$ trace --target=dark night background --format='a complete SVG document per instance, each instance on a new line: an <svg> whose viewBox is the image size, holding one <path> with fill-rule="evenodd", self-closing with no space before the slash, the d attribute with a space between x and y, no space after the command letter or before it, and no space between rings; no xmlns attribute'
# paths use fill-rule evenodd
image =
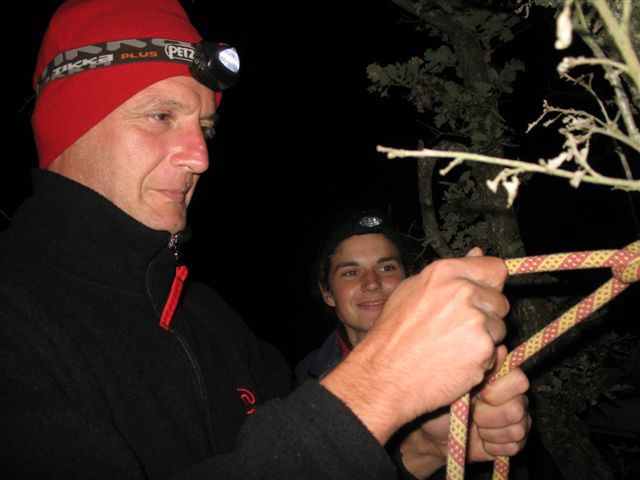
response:
<svg viewBox="0 0 640 480"><path fill-rule="evenodd" d="M367 92L366 66L374 61L382 64L403 60L426 49L426 35L401 22L402 11L390 2L378 0L372 2L327 0L310 3L260 2L249 7L245 2L183 2L194 24L205 38L225 41L238 47L242 66L241 82L224 96L217 136L210 146L211 171L201 180L190 211L190 225L195 234L190 246L193 276L212 285L237 310L259 335L277 345L293 363L322 340L332 327L312 293L311 266L319 240L338 211L351 204L367 204L392 211L403 230L420 217L414 159L389 160L374 151L377 144L414 149L425 131L416 121L413 107L396 97L382 99ZM574 191L565 181L536 176L522 188L517 204L525 244L531 254L559 251L621 247L638 237L638 225L632 221L629 195L602 187L583 186ZM29 170L37 165L29 123L32 108L31 77L38 46L51 14L59 2L12 2L11 23L20 26L19 43L12 43L11 59L5 58L5 81L9 81L9 132L0 187L0 209L10 216L30 191ZM551 96L561 87L554 69L561 55L553 49L554 25L550 12L534 12L528 27L513 43L513 53L526 61L527 71L519 74L515 95L504 104L503 114L519 135L515 156L530 159L558 153L559 139L543 131L523 136L527 123L539 116L543 96ZM633 286L618 308L628 308L629 317L638 318L629 298L639 295ZM597 280L584 288L585 295L598 284Z"/></svg>
<svg viewBox="0 0 640 480"><path fill-rule="evenodd" d="M229 42L238 48L242 64L240 84L224 94L216 138L210 145L210 169L200 182L190 209L190 225L195 234L189 246L191 275L213 286L261 337L277 345L293 365L334 327L315 295L310 271L319 242L339 210L355 204L389 209L405 232L420 216L414 159L388 160L374 150L376 145L415 148L420 137L429 142L427 131L418 123L413 107L400 99L401 91L384 100L367 92L366 65L375 62L387 64L421 54L429 43L425 33L414 31L399 8L386 0L303 2L216 2L184 0L190 18L205 38ZM633 221L630 205L639 198L604 187L583 185L576 191L564 181L538 175L522 186L516 202L523 238L529 254L622 247L640 236L638 223ZM5 57L9 129L0 184L0 210L10 216L30 191L29 171L37 165L29 121L33 103L31 77L39 44L51 14L60 2L11 2L9 17L20 33ZM523 58L527 70L517 78L514 95L505 99L502 113L518 135L512 157L532 160L557 154L562 140L541 128L524 136L525 127L540 114L543 97L560 100L559 92L572 90L558 80L555 68L562 54L553 49L554 23L551 12L534 11L527 25L503 55ZM638 332L638 286L633 286L611 306L616 330ZM606 271L568 274L573 286L565 286L567 295L585 296L609 276ZM603 169L612 152L596 148L594 162ZM585 100L573 90L567 98L579 105ZM9 222L0 215L0 230Z"/></svg>

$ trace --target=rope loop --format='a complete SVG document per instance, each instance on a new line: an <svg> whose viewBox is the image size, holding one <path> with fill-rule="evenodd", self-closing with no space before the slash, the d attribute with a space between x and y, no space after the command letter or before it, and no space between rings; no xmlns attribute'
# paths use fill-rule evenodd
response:
<svg viewBox="0 0 640 480"><path fill-rule="evenodd" d="M504 260L510 275L538 272L598 268L606 267L611 269L614 278L610 279L591 294L510 352L500 368L489 381L493 381L507 374L572 327L579 323L627 288L629 284L640 280L640 239L619 250L604 250L550 254L510 259ZM447 480L463 480L466 457L466 449L469 393L452 405L449 438L449 454L447 462ZM499 456L494 463L493 480L508 480L509 457Z"/></svg>
<svg viewBox="0 0 640 480"><path fill-rule="evenodd" d="M618 251L612 258L612 272L614 277L621 282L628 284L639 281L640 279L640 240L628 245L624 248Z"/></svg>

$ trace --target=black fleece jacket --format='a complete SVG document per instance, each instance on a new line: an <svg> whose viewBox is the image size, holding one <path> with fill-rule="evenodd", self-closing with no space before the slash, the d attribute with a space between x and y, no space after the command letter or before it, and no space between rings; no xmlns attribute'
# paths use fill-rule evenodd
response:
<svg viewBox="0 0 640 480"><path fill-rule="evenodd" d="M34 172L34 195L18 210L11 225L0 237L0 478L223 478L227 479L290 478L381 479L396 478L396 471L385 452L355 416L339 400L314 381L290 394L290 370L277 350L256 339L239 317L208 287L187 281L168 330L158 325L172 285L177 264L174 252L168 248L169 234L145 227L96 193L68 179L46 171Z"/></svg>

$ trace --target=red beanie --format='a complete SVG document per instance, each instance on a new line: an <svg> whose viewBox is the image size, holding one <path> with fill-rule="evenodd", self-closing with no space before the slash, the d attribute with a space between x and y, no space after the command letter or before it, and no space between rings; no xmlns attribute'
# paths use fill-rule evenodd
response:
<svg viewBox="0 0 640 480"><path fill-rule="evenodd" d="M50 81L44 85L38 95L32 120L40 167L45 168L66 149L120 105L138 92L159 81L174 76L189 75L189 65L165 60L124 64L92 69ZM51 20L40 49L32 84L36 90L45 68L61 53L72 49L106 42L139 38L161 38L193 43L199 43L202 39L190 22L184 10L177 0L67 0L56 12Z"/></svg>

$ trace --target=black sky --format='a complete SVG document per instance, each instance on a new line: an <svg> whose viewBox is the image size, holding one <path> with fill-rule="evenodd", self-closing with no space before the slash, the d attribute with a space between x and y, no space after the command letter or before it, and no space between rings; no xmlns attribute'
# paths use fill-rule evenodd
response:
<svg viewBox="0 0 640 480"><path fill-rule="evenodd" d="M212 2L201 0L184 2L191 19L205 38L225 41L238 47L242 66L241 83L224 94L217 137L210 146L211 170L202 180L192 204L190 223L194 236L191 246L194 276L213 285L261 336L275 343L294 362L332 327L328 320L323 320L311 291L310 269L317 242L336 213L352 202L390 208L404 229L419 216L414 160L387 160L375 151L376 144L414 148L424 131L416 121L412 107L398 99L381 99L367 92L366 66L371 62L388 63L423 52L427 36L400 22L403 13L389 1L377 0L370 2L329 0L317 3L262 2L247 8L247 2ZM578 249L620 247L638 236L629 213L630 196L601 187L582 187L577 192L560 180L537 178L524 188L517 204L525 242L531 253ZM29 192L29 170L37 164L29 124L32 71L39 42L56 2L20 2L11 14L23 32L20 44L12 44L17 54L6 79L11 81L9 142L16 142L16 154L5 152L5 166L1 180L0 209L10 215ZM559 87L554 69L560 54L552 50L553 30L548 16L541 15L516 42L518 52L526 57L527 71L516 83L517 95L504 105L506 119L519 133L538 115L543 97ZM518 138L518 156L535 159L549 150L556 153L557 142L544 132ZM296 338L294 345L284 337Z"/></svg>

